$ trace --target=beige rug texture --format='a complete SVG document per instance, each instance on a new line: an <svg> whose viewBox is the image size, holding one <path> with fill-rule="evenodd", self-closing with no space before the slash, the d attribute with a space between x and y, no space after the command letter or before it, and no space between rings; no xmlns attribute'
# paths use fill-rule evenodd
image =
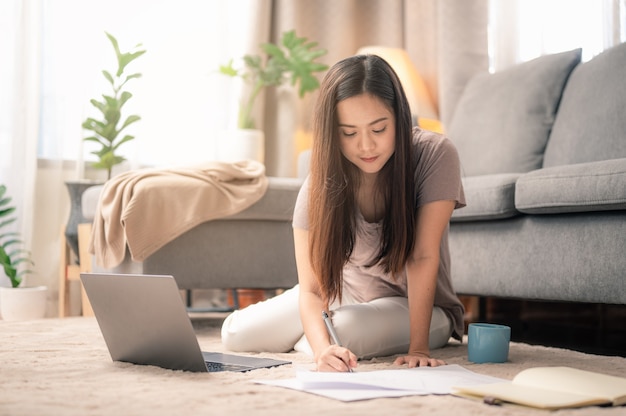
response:
<svg viewBox="0 0 626 416"><path fill-rule="evenodd" d="M453 396L415 396L379 399L346 403L303 392L252 383L256 379L293 378L297 368L313 368L310 358L300 353L260 355L290 360L293 364L271 369L263 369L245 373L193 373L167 370L150 366L140 366L111 361L95 318L74 317L23 322L0 322L0 415L282 415L456 415L626 415L626 407L610 408L592 407L549 412L514 406L493 406ZM509 362L502 364L473 364L467 361L467 345L456 342L433 353L438 357L478 373L510 379L525 368L540 366L568 366L620 376L626 375L626 358L599 356L559 349L511 343ZM220 343L219 330L224 315L192 317L201 348L207 351L225 351ZM394 368L392 356L359 363L358 371L363 371Z"/></svg>

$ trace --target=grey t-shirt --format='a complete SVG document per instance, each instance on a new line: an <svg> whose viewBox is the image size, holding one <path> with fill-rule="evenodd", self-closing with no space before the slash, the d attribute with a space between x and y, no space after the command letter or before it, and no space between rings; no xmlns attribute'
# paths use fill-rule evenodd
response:
<svg viewBox="0 0 626 416"><path fill-rule="evenodd" d="M455 147L449 139L436 133L414 129L413 144L417 162L415 171L416 187L415 194L418 207L438 200L452 200L456 202L456 209L465 206L465 199L461 181L459 157ZM359 210L355 208L356 222L356 233L354 246L351 257L343 270L343 290L358 301L365 302L384 297L407 296L407 277L405 271L395 279L378 265L370 267L367 266L378 253L381 240L382 223L369 223L364 219ZM443 309L453 323L453 337L461 339L464 331L463 318L464 308L453 290L450 274L450 259L448 241L448 229L443 236L440 251L440 263L434 304ZM308 229L308 177L302 187L298 196L294 212L293 228Z"/></svg>

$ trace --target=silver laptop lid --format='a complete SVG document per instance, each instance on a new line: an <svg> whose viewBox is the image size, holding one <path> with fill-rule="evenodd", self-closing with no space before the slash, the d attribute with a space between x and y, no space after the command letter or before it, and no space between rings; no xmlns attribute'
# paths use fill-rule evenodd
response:
<svg viewBox="0 0 626 416"><path fill-rule="evenodd" d="M82 273L81 279L112 359L137 364L154 365L170 369L203 372L208 371L193 328L176 283L172 276L101 274L96 273L90 274Z"/></svg>

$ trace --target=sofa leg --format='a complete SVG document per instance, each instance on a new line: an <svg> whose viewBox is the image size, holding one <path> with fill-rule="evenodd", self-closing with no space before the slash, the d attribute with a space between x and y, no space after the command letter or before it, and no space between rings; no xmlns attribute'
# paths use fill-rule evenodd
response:
<svg viewBox="0 0 626 416"><path fill-rule="evenodd" d="M478 299L479 306L478 304L478 321L483 322L487 322L487 298L486 298L482 296Z"/></svg>
<svg viewBox="0 0 626 416"><path fill-rule="evenodd" d="M197 312L201 313L206 312L231 312L239 308L239 303L238 298L236 295L236 289L228 289L232 294L234 301L232 306L216 307L198 308L194 308L193 306L192 289L185 289L185 300L186 308L188 312Z"/></svg>
<svg viewBox="0 0 626 416"><path fill-rule="evenodd" d="M242 309L248 306L264 300L266 300L266 289L237 288L228 293L228 304L232 306L235 309Z"/></svg>
<svg viewBox="0 0 626 416"><path fill-rule="evenodd" d="M230 289L231 293L232 300L233 304L233 308L234 310L238 310L240 308L239 297L237 291L237 289Z"/></svg>
<svg viewBox="0 0 626 416"><path fill-rule="evenodd" d="M189 312L227 312L239 309L260 301L265 300L265 291L262 289L238 289L234 288L232 289L228 289L228 306L224 307L202 308L194 308L193 306L192 289L184 289L185 293L186 307Z"/></svg>

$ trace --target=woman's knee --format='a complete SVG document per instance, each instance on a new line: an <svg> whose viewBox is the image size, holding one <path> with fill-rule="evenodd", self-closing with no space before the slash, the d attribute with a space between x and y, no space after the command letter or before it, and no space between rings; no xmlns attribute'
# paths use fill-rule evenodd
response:
<svg viewBox="0 0 626 416"><path fill-rule="evenodd" d="M221 331L222 343L227 350L236 351L263 352L283 352L290 351L295 343L302 335L302 328L298 312L297 295L297 290L291 289L278 296L233 312L224 321Z"/></svg>
<svg viewBox="0 0 626 416"><path fill-rule="evenodd" d="M368 303L344 306L336 310L333 315L333 322L339 338L344 346L348 348L361 359L370 358L376 356L384 356L407 352L410 341L410 320L407 302L405 298L382 298ZM451 321L442 309L438 307L433 308L429 337L429 349L442 348L448 342L451 332Z"/></svg>
<svg viewBox="0 0 626 416"><path fill-rule="evenodd" d="M240 311L234 311L225 318L221 330L221 341L225 348L231 351L248 351L250 337L245 332L247 331L242 331L238 323L239 321L238 316Z"/></svg>
<svg viewBox="0 0 626 416"><path fill-rule="evenodd" d="M399 310L395 310L397 305L380 305L368 303L343 306L334 312L333 321L339 338L344 346L348 348L361 359L394 354L404 351L408 348L409 335L409 324L408 315L402 305L398 305Z"/></svg>

